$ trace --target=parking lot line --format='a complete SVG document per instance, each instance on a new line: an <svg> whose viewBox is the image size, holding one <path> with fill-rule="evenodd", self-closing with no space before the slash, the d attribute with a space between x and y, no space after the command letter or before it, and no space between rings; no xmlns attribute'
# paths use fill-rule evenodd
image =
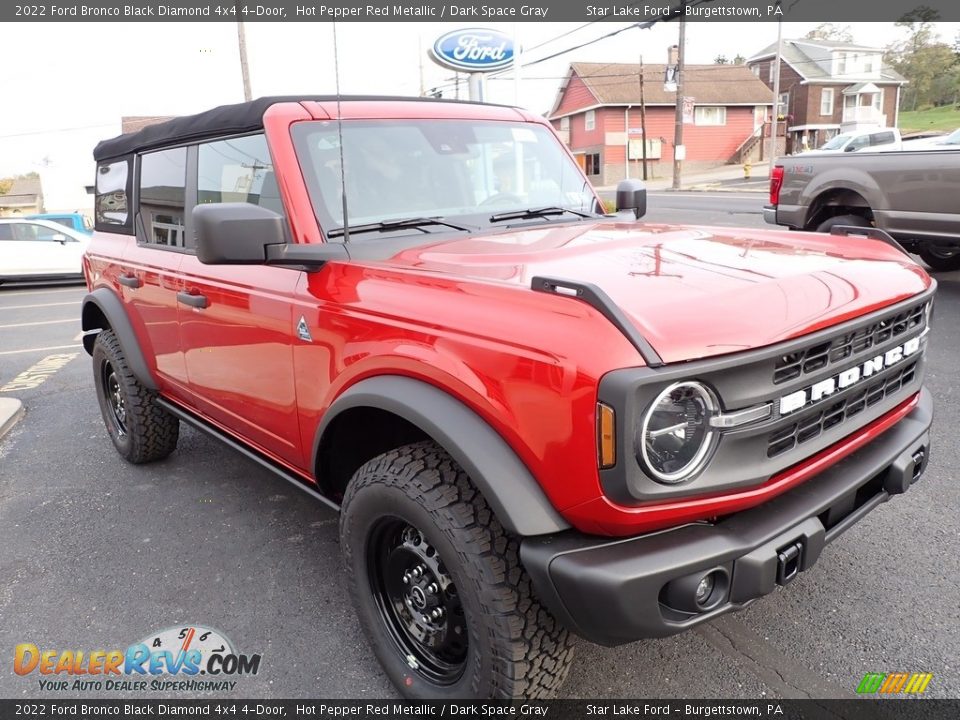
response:
<svg viewBox="0 0 960 720"><path fill-rule="evenodd" d="M40 321L25 323L10 324L0 325L0 329L9 328L28 327L40 325L62 324L67 323L76 323L80 321L76 317L67 319L57 320Z"/></svg>
<svg viewBox="0 0 960 720"><path fill-rule="evenodd" d="M87 289L83 286L74 287L61 289L41 290L4 291L0 292L0 299L6 297L26 295L45 294L73 292Z"/></svg>
<svg viewBox="0 0 960 720"><path fill-rule="evenodd" d="M78 300L73 302L50 303L19 305L0 305L0 310L24 309L44 307L63 306L73 306L77 307L80 305L80 301Z"/></svg>
<svg viewBox="0 0 960 720"><path fill-rule="evenodd" d="M33 348L0 352L0 356L46 351L50 350L75 349L83 346L75 344L69 344L71 345L52 346Z"/></svg>

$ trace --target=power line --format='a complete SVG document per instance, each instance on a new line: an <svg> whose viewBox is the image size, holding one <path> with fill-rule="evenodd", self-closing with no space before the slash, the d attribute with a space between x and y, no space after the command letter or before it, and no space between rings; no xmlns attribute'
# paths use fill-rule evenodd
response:
<svg viewBox="0 0 960 720"><path fill-rule="evenodd" d="M0 135L0 139L12 138L61 132L67 132L74 131L107 127L116 127L117 123L102 123L102 124L49 129L43 130L30 131L5 135Z"/></svg>

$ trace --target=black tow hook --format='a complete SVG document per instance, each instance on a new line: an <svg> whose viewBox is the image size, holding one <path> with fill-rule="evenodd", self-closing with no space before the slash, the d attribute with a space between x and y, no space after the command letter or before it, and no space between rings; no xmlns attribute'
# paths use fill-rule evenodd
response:
<svg viewBox="0 0 960 720"><path fill-rule="evenodd" d="M776 581L779 585L784 586L791 582L799 574L803 553L803 541L799 540L778 550L778 560Z"/></svg>

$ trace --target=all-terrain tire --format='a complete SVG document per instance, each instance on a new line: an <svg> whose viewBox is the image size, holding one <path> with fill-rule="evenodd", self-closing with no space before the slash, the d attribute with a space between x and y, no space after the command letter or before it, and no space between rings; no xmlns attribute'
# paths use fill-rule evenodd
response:
<svg viewBox="0 0 960 720"><path fill-rule="evenodd" d="M123 458L134 464L147 463L165 458L176 449L179 433L179 420L154 402L156 394L141 384L131 370L118 340L112 331L104 330L97 335L92 354L95 387L103 419L114 446Z"/></svg>
<svg viewBox="0 0 960 720"><path fill-rule="evenodd" d="M819 224L816 230L817 232L830 233L831 229L836 226L872 227L872 224L864 217L857 215L842 215L832 217Z"/></svg>
<svg viewBox="0 0 960 720"><path fill-rule="evenodd" d="M475 698L480 699L545 698L552 696L565 680L573 655L572 636L535 597L530 578L519 560L519 541L502 527L483 497L464 472L441 448L430 442L419 442L382 454L363 465L353 477L344 496L340 524L340 534L350 591L364 630L388 677L405 697L417 699ZM442 596L456 601L448 616L458 615L465 630L465 647L458 649L455 638L451 656L462 650L462 663L450 662L441 681L427 675L428 664L419 664L417 648L410 650L410 636L398 640L397 622L404 623L403 606L411 597L390 603L382 575L397 571L397 554L404 558L411 547L424 553L424 564L414 566L437 574ZM381 546L391 544L383 538L393 538L393 544L406 540L407 544L389 554ZM446 637L454 629L459 635L462 628L449 621ZM393 588L413 590L393 579ZM411 582L424 581L414 571ZM377 557L391 558L378 564Z"/></svg>
<svg viewBox="0 0 960 720"><path fill-rule="evenodd" d="M920 247L915 251L931 269L938 272L945 272L954 271L960 269L960 248L955 252L944 252L938 251L925 247Z"/></svg>

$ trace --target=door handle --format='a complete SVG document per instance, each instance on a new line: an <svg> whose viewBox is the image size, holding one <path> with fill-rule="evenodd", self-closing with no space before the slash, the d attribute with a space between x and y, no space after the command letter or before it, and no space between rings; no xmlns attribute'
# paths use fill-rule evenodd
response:
<svg viewBox="0 0 960 720"><path fill-rule="evenodd" d="M134 289L140 288L142 285L142 281L138 277L131 275L123 274L118 277L118 282L122 285L129 288Z"/></svg>
<svg viewBox="0 0 960 720"><path fill-rule="evenodd" d="M203 309L208 307L208 300L206 296L198 294L194 294L184 291L179 291L177 294L177 300L181 303L196 308Z"/></svg>

